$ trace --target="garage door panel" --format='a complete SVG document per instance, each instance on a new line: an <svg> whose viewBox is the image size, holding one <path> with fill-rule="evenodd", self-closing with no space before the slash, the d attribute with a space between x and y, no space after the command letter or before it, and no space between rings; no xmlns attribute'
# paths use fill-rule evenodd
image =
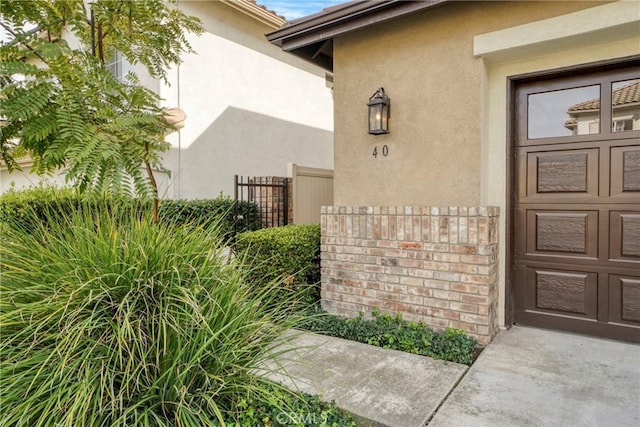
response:
<svg viewBox="0 0 640 427"><path fill-rule="evenodd" d="M535 250L549 252L565 252L575 254L583 254L588 255L587 250L587 234L588 213L553 213L541 212L535 214L536 222L536 245Z"/></svg>
<svg viewBox="0 0 640 427"><path fill-rule="evenodd" d="M609 282L609 321L612 322L632 325L640 327L640 277L616 275L610 275Z"/></svg>
<svg viewBox="0 0 640 427"><path fill-rule="evenodd" d="M598 149L588 149L586 150L575 150L531 152L526 153L527 158L526 167L526 192L525 197L537 199L544 198L566 197L575 198L598 198Z"/></svg>
<svg viewBox="0 0 640 427"><path fill-rule="evenodd" d="M611 191L611 197L619 199L632 201L636 203L640 198L640 148L636 146L629 147L611 147L611 167L610 171Z"/></svg>
<svg viewBox="0 0 640 427"><path fill-rule="evenodd" d="M527 296L525 303L525 310L539 312L543 314L553 314L597 320L597 300L598 274L594 272L588 272L576 270L558 270L532 267L528 267L526 272Z"/></svg>
<svg viewBox="0 0 640 427"><path fill-rule="evenodd" d="M588 274L581 274L561 272L543 271L536 271L536 308L582 314L587 314L586 301L586 296L589 279Z"/></svg>
<svg viewBox="0 0 640 427"><path fill-rule="evenodd" d="M561 255L597 258L597 242L588 237L597 232L598 224L598 211L548 211L532 209L527 211L527 255Z"/></svg>
<svg viewBox="0 0 640 427"><path fill-rule="evenodd" d="M612 211L610 214L610 229L609 233L610 243L610 259L613 261L640 262L640 212L636 211Z"/></svg>

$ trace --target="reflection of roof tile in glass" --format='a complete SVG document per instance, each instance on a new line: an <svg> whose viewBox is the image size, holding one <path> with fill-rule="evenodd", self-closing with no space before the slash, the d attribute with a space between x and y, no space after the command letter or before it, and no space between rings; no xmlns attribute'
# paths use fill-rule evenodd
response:
<svg viewBox="0 0 640 427"><path fill-rule="evenodd" d="M615 106L640 102L640 80L633 81L634 82L613 91L612 96L612 105ZM576 104L569 108L568 112L573 112L589 110L598 110L600 107L600 99L593 99L580 103Z"/></svg>

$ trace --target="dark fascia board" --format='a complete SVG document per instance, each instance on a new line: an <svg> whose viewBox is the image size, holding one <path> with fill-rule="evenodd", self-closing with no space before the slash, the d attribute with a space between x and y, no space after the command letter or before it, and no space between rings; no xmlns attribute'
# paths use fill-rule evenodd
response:
<svg viewBox="0 0 640 427"><path fill-rule="evenodd" d="M389 0L370 1L366 0L356 0L334 7L313 15L289 22L279 29L269 33L266 36L269 42L282 48L283 50L309 59L307 55L299 55L297 51L309 46L323 42L342 34L428 8L452 1L453 0L423 0L419 1Z"/></svg>

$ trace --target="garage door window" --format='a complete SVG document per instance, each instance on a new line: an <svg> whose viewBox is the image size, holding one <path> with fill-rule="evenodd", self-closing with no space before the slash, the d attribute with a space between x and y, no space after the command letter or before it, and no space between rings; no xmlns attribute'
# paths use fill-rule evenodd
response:
<svg viewBox="0 0 640 427"><path fill-rule="evenodd" d="M532 94L528 95L528 135L529 139L591 134L598 134L600 130L600 84L591 86L575 88Z"/></svg>
<svg viewBox="0 0 640 427"><path fill-rule="evenodd" d="M612 119L612 132L626 132L636 130L640 130L640 79L628 80L612 83L612 90L611 110Z"/></svg>

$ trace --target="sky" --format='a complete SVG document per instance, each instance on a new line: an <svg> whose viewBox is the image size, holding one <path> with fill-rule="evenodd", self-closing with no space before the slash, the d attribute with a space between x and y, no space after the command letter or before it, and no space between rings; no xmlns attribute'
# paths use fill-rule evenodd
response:
<svg viewBox="0 0 640 427"><path fill-rule="evenodd" d="M257 0L257 3L261 4L283 16L288 20L292 20L300 17L309 15L318 12L327 7L347 2L349 0Z"/></svg>

